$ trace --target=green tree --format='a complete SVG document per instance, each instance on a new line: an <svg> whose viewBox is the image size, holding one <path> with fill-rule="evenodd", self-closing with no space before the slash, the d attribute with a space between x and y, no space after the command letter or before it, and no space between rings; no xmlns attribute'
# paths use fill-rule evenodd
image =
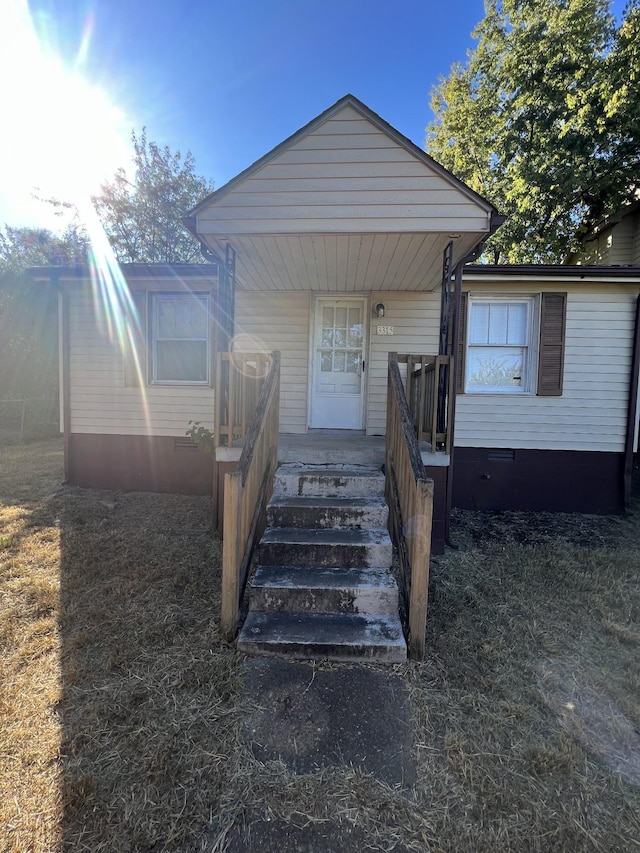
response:
<svg viewBox="0 0 640 853"><path fill-rule="evenodd" d="M638 47L638 0L629 4L617 30L606 0L486 0L485 17L473 33L477 43L464 65L458 64L432 89L431 104L434 118L427 128L427 149L433 157L493 203L508 219L487 245L487 258L497 262L558 262L579 244L581 237L603 217L634 196L640 172L639 104L637 92Z"/></svg>
<svg viewBox="0 0 640 853"><path fill-rule="evenodd" d="M58 391L57 334L57 295L54 289L35 282L27 273L29 267L55 265L71 265L85 263L87 255L87 238L78 222L73 220L59 235L45 228L13 227L6 225L0 229L0 400L46 397L54 398ZM0 408L0 419L16 411L4 403Z"/></svg>
<svg viewBox="0 0 640 853"><path fill-rule="evenodd" d="M205 196L213 190L213 183L195 173L195 160L189 151L183 158L180 152L172 153L168 147L162 148L148 139L144 128L141 134L131 133L134 152L132 177L123 166L118 169L112 180L103 184L100 193L93 199L97 213L119 262L194 262L201 260L198 243L182 225L182 217Z"/></svg>
<svg viewBox="0 0 640 853"><path fill-rule="evenodd" d="M52 264L59 265L72 265L86 262L88 241L84 228L75 220L66 227L61 234L56 234L49 229L26 227L14 227L7 225L0 229L0 276L5 277L22 273L28 268Z"/></svg>

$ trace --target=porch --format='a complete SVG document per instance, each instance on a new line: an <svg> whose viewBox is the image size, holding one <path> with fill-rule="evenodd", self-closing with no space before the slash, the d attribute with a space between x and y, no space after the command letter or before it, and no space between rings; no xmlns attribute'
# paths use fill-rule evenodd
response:
<svg viewBox="0 0 640 853"><path fill-rule="evenodd" d="M390 353L390 359L400 376L412 431L426 476L434 482L433 519L431 549L434 554L443 553L447 531L447 486L451 455L451 406L453 398L453 357ZM215 416L214 517L219 530L223 531L225 506L224 484L225 475L237 470L262 389L271 366L272 355L268 353L219 353L216 372L218 393ZM325 465L329 464L374 466L382 470L385 464L386 440L385 435L370 435L354 430L310 429L305 434L279 433L277 437L277 464Z"/></svg>
<svg viewBox="0 0 640 853"><path fill-rule="evenodd" d="M385 462L385 436L368 436L344 430L320 430L301 435L278 433L278 464L297 463L306 465L323 464L346 464L372 466L382 469ZM450 454L443 451L433 452L429 444L424 441L418 444L426 476L434 482L434 493L431 550L433 554L442 554L445 548L446 526L446 499L447 475L450 462ZM214 515L219 531L223 530L224 508L224 475L237 469L242 449L239 440L233 448L218 447L216 451L216 465L214 475Z"/></svg>
<svg viewBox="0 0 640 853"><path fill-rule="evenodd" d="M328 462L346 464L374 465L382 467L385 459L385 436L370 436L346 430L312 430L305 434L278 433L278 463L289 463L320 464ZM442 451L433 452L427 442L423 441L419 445L423 464L428 468L449 466L450 455ZM231 448L217 447L216 456L218 461L237 462L241 456L242 444Z"/></svg>
<svg viewBox="0 0 640 853"><path fill-rule="evenodd" d="M405 629L411 656L423 657L430 552L444 546L453 388L453 362L450 356L400 356L389 353L385 438L323 429L302 435L278 434L280 399L280 352L269 354L219 354L217 375L215 501L217 514L223 513L223 632L231 641L237 633L240 606L254 551L268 522L261 544L261 562L253 582L249 618L241 636L243 645L268 653L273 646L298 656L321 654L338 659L352 655L397 660L405 647L397 616L380 616L371 583L380 584L379 591L399 586L408 620ZM391 575L391 538L396 546L400 567L397 583ZM261 583L283 587L276 596L255 591ZM334 647L334 636L338 625L346 631L345 638ZM324 600L331 612L308 614ZM312 581L301 567L288 576L290 565L311 567ZM434 516L443 533L432 540ZM368 510L371 488L381 490ZM269 615L273 608L295 615ZM366 610L360 610L359 597L367 601ZM352 586L344 585L354 574L358 576ZM279 483L280 496L273 495L275 482ZM320 595L318 584L328 585Z"/></svg>

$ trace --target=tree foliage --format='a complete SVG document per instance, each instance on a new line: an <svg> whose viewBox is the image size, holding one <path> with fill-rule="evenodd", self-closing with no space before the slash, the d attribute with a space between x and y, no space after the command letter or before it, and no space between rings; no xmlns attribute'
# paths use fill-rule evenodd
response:
<svg viewBox="0 0 640 853"><path fill-rule="evenodd" d="M58 390L57 333L57 295L54 289L33 281L26 272L29 267L79 264L86 262L88 244L86 235L77 221L72 221L60 235L44 228L12 227L7 225L0 229L0 400L39 397L54 397ZM0 416L5 416L7 409L3 405Z"/></svg>
<svg viewBox="0 0 640 853"><path fill-rule="evenodd" d="M85 264L91 253L89 235L81 221L79 211L70 203L57 199L42 199L55 208L57 213L71 215L71 221L59 235L45 228L14 227L7 225L0 229L0 399L47 396L56 393L58 376L56 352L57 332L57 296L55 290L32 280L26 272L30 267ZM214 188L210 182L196 175L194 159L189 152L185 158L148 140L144 129L139 136L132 132L133 167L131 180L125 167L118 169L111 181L105 183L94 201L96 211L119 262L187 262L200 260L198 244L184 228L181 217Z"/></svg>
<svg viewBox="0 0 640 853"><path fill-rule="evenodd" d="M144 128L139 136L132 132L133 156L133 173L130 178L125 167L118 168L112 180L102 185L100 194L93 199L97 213L117 258L121 262L161 263L166 262L194 262L200 259L198 243L182 225L182 217L205 196L213 190L213 183L195 173L195 160L189 151L183 158L179 151L174 153L167 147L162 148L148 139Z"/></svg>
<svg viewBox="0 0 640 853"><path fill-rule="evenodd" d="M640 0L633 0L625 10L620 27L616 28L607 0L486 0L485 17L473 33L477 43L464 65L458 64L431 90L431 106L435 117L427 128L427 149L432 156L496 206L508 219L488 244L488 255L493 261L522 262L557 262L578 246L581 238L605 216L633 197L640 180L640 101L638 97Z"/></svg>
<svg viewBox="0 0 640 853"><path fill-rule="evenodd" d="M84 230L76 221L67 226L61 234L56 234L49 229L26 227L14 227L7 225L0 229L0 277L21 273L28 268L52 264L61 265L70 265L86 262L88 247L88 239Z"/></svg>

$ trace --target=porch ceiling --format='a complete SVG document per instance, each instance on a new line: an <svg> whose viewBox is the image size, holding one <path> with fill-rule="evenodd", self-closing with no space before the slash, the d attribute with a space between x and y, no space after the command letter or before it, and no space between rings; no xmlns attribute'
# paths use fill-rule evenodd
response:
<svg viewBox="0 0 640 853"><path fill-rule="evenodd" d="M374 233L334 234L320 233L280 234L200 235L201 240L218 256L225 257L225 244L230 243L236 251L236 277L238 288L249 291L303 291L325 292L422 291L435 290L441 283L443 252L451 239L454 243L454 264L468 254L486 235L486 231L460 233L453 231L440 233Z"/></svg>

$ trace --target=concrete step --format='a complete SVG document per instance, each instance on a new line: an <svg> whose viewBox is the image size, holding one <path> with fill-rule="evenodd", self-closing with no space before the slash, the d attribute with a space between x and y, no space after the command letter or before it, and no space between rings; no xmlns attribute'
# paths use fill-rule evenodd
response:
<svg viewBox="0 0 640 853"><path fill-rule="evenodd" d="M392 544L387 530L382 528L366 529L345 529L267 528L260 542L260 565L333 567L338 566L358 568L375 567L389 568L392 564Z"/></svg>
<svg viewBox="0 0 640 853"><path fill-rule="evenodd" d="M396 581L390 570L385 568L358 569L354 568L317 568L286 566L259 566L251 583L250 596L250 609L258 611L319 612L332 613L365 613L379 615L398 615L398 590Z"/></svg>
<svg viewBox="0 0 640 853"><path fill-rule="evenodd" d="M384 494L384 476L380 468L373 466L338 464L316 465L294 464L282 464L277 470L274 479L274 495L340 497L352 496L361 497Z"/></svg>
<svg viewBox="0 0 640 853"><path fill-rule="evenodd" d="M330 658L334 660L374 660L391 663L404 661L406 657L406 645L398 616L380 616L356 614L296 613L250 611L238 639L238 649L251 654L282 655L301 658Z"/></svg>
<svg viewBox="0 0 640 853"><path fill-rule="evenodd" d="M286 495L273 496L267 508L267 524L271 527L346 528L386 528L388 521L388 507L383 497L320 497L314 496L302 497Z"/></svg>

